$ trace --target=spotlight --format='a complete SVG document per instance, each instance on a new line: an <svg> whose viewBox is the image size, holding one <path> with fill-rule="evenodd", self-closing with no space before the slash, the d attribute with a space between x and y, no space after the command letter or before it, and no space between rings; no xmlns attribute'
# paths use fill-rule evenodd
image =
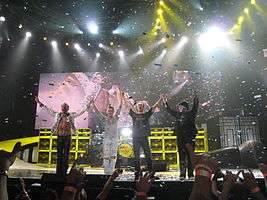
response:
<svg viewBox="0 0 267 200"><path fill-rule="evenodd" d="M52 41L51 44L54 48L55 47L57 46L57 42L56 41Z"/></svg>
<svg viewBox="0 0 267 200"><path fill-rule="evenodd" d="M20 29L24 26L21 24L17 27Z"/></svg>
<svg viewBox="0 0 267 200"><path fill-rule="evenodd" d="M80 49L81 51L81 48L79 44L75 43L74 46L75 49L79 51Z"/></svg>
<svg viewBox="0 0 267 200"><path fill-rule="evenodd" d="M162 9L158 9L157 12L159 15L162 15L163 11Z"/></svg>
<svg viewBox="0 0 267 200"><path fill-rule="evenodd" d="M158 17L156 20L157 25L159 22L160 24L160 19Z"/></svg>
<svg viewBox="0 0 267 200"><path fill-rule="evenodd" d="M247 8L245 8L244 11L245 14L249 14L249 9Z"/></svg>
<svg viewBox="0 0 267 200"><path fill-rule="evenodd" d="M26 34L25 34L27 38L28 38L32 36L31 32L26 32Z"/></svg>
<svg viewBox="0 0 267 200"><path fill-rule="evenodd" d="M238 23L241 24L243 23L244 19L243 15L242 17L241 15L238 19Z"/></svg>
<svg viewBox="0 0 267 200"><path fill-rule="evenodd" d="M69 46L69 43L67 42L64 44L67 46Z"/></svg>
<svg viewBox="0 0 267 200"><path fill-rule="evenodd" d="M94 34L98 34L98 27L95 22L90 22L88 25L88 29L90 33Z"/></svg>
<svg viewBox="0 0 267 200"><path fill-rule="evenodd" d="M164 1L160 0L159 3L161 5L165 4L164 3Z"/></svg>
<svg viewBox="0 0 267 200"><path fill-rule="evenodd" d="M132 131L133 130L127 127L123 128L122 128L120 132L121 136L126 137L131 137Z"/></svg>
<svg viewBox="0 0 267 200"><path fill-rule="evenodd" d="M161 43L165 43L167 40L165 37L161 39Z"/></svg>
<svg viewBox="0 0 267 200"><path fill-rule="evenodd" d="M101 43L100 42L98 46L100 47L98 48L103 48L105 46Z"/></svg>
<svg viewBox="0 0 267 200"><path fill-rule="evenodd" d="M200 35L198 39L198 42L200 46L203 50L207 51L220 47L226 47L230 45L229 41L227 37L227 33L226 33L218 27L211 27L208 31Z"/></svg>
<svg viewBox="0 0 267 200"><path fill-rule="evenodd" d="M89 43L86 45L91 46L91 44Z"/></svg>
<svg viewBox="0 0 267 200"><path fill-rule="evenodd" d="M100 57L100 53L98 51L96 54L97 59L98 58Z"/></svg>
<svg viewBox="0 0 267 200"><path fill-rule="evenodd" d="M256 0L251 0L251 4L254 5L256 4Z"/></svg>
<svg viewBox="0 0 267 200"><path fill-rule="evenodd" d="M124 56L124 52L121 50L118 51L119 56L122 56L120 57Z"/></svg>
<svg viewBox="0 0 267 200"><path fill-rule="evenodd" d="M181 44L182 43L184 44L188 42L188 37L184 36L182 36L181 40Z"/></svg>
<svg viewBox="0 0 267 200"><path fill-rule="evenodd" d="M5 17L4 16L0 16L0 22L4 22L5 21Z"/></svg>
<svg viewBox="0 0 267 200"><path fill-rule="evenodd" d="M140 55L144 54L143 50L140 46L139 49L137 53L139 55Z"/></svg>
<svg viewBox="0 0 267 200"><path fill-rule="evenodd" d="M115 44L112 42L110 42L110 46L113 46Z"/></svg>
<svg viewBox="0 0 267 200"><path fill-rule="evenodd" d="M113 29L112 34L118 34L120 32L118 30L114 30Z"/></svg>
<svg viewBox="0 0 267 200"><path fill-rule="evenodd" d="M43 37L43 40L46 41L47 39L47 37Z"/></svg>

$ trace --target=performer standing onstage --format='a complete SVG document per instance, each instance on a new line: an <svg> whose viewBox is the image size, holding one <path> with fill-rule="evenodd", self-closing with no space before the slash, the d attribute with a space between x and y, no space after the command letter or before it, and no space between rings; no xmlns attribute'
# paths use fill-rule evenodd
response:
<svg viewBox="0 0 267 200"><path fill-rule="evenodd" d="M69 153L71 141L71 135L76 133L76 129L74 123L74 119L82 114L90 108L87 105L84 109L77 113L73 112L72 113L68 112L69 110L69 105L65 103L64 102L61 106L61 112L57 112L50 108L49 108L39 101L38 97L36 97L35 100L40 106L40 107L52 116L54 117L54 123L52 127L52 131L57 135L57 159L56 174L62 175L66 175L68 168Z"/></svg>
<svg viewBox="0 0 267 200"><path fill-rule="evenodd" d="M194 103L192 109L193 110L189 110L189 106L187 102L185 101L178 104L178 111L176 111L170 108L167 102L167 98L165 96L163 99L164 104L167 110L170 114L176 118L175 132L177 137L177 143L179 155L180 171L180 177L181 179L185 179L186 175L186 170L187 168L188 178L190 179L194 177L193 172L193 167L191 162L189 153L186 148L186 144L188 143L195 147L195 137L197 133L197 129L195 125L195 119L197 114L199 101L197 96L195 96L194 99Z"/></svg>
<svg viewBox="0 0 267 200"><path fill-rule="evenodd" d="M110 175L112 174L115 168L117 158L118 140L118 129L117 124L118 126L119 115L121 111L122 103L121 91L119 91L119 96L118 98L120 102L119 101L119 106L115 114L115 109L110 104L109 106L106 112L107 113L101 113L97 107L94 103L93 101L93 106L94 110L98 112L105 123L105 131L103 145L103 161L104 173Z"/></svg>
<svg viewBox="0 0 267 200"><path fill-rule="evenodd" d="M139 175L141 170L140 167L140 149L142 148L144 152L146 159L147 166L149 171L153 170L152 162L151 153L148 140L148 136L150 133L150 125L149 120L152 115L153 114L156 107L158 107L163 97L159 97L161 98L146 112L145 111L145 105L144 101L140 101L134 106L129 102L129 98L127 101L127 105L131 108L129 114L132 118L133 122L133 131L132 129L133 144L135 163L135 178L138 178Z"/></svg>

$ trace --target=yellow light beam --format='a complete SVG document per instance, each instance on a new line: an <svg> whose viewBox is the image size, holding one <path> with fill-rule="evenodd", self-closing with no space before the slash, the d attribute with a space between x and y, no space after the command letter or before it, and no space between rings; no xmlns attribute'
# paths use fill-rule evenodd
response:
<svg viewBox="0 0 267 200"><path fill-rule="evenodd" d="M184 21L181 17L176 14L172 9L165 4L162 6L165 12L171 19L171 21L175 23L175 25L180 26L178 27L183 27L185 26Z"/></svg>

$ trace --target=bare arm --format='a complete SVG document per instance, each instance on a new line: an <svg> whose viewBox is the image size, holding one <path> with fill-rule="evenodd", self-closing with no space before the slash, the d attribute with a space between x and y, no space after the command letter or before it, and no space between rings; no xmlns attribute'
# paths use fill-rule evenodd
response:
<svg viewBox="0 0 267 200"><path fill-rule="evenodd" d="M36 103L40 105L40 107L44 110L49 114L54 117L55 115L56 117L57 112L50 108L49 108L41 102L40 102L38 97L35 98Z"/></svg>
<svg viewBox="0 0 267 200"><path fill-rule="evenodd" d="M153 106L152 105L153 112L155 108L158 107L159 107L160 104L163 99L163 97L161 95L160 97L157 101Z"/></svg>
<svg viewBox="0 0 267 200"><path fill-rule="evenodd" d="M74 118L75 118L82 115L84 113L88 110L89 110L91 103L92 105L92 99L82 110L74 114Z"/></svg>

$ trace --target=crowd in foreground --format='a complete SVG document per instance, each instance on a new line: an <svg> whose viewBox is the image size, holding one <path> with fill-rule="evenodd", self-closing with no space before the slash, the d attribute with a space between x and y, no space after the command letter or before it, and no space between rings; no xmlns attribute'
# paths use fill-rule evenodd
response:
<svg viewBox="0 0 267 200"><path fill-rule="evenodd" d="M195 178L191 194L190 195L189 200L210 200L214 199L225 200L245 200L249 199L262 200L266 199L264 191L261 190L251 170L241 170L235 174L227 170L224 175L219 168L216 160L208 154L198 154L194 153L193 148L190 144L186 144L186 148L190 154L195 171ZM48 189L37 199L39 200L43 199L48 200L73 200L92 199L87 196L83 182L85 175L83 169L77 169L74 164L67 176L65 185L60 197L53 189ZM0 151L0 200L7 200L8 198L7 182L8 178L7 174L10 166L14 163L15 159L21 148L20 143L17 143L11 153L4 151ZM145 173L140 173L138 177L135 177L135 195L134 199L139 199L141 200L148 199L147 195L150 190L155 178L154 172L147 172ZM114 181L123 171L117 168L108 179L102 190L96 198L98 200L102 200L109 199L109 194L112 188ZM24 181L20 178L20 191L15 199L26 200L33 200L37 198L28 194ZM259 163L258 166L264 177L265 185L265 190L267 187L267 163ZM222 187L219 192L217 183L217 179L223 176L223 182ZM182 196L181 199L185 199Z"/></svg>

